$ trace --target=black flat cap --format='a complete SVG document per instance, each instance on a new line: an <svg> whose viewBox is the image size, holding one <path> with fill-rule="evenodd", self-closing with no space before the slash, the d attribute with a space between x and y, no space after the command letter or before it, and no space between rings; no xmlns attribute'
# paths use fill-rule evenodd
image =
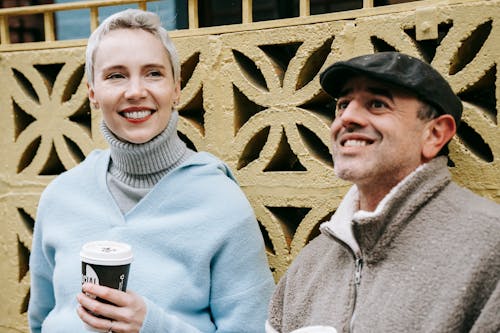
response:
<svg viewBox="0 0 500 333"><path fill-rule="evenodd" d="M444 114L449 114L453 116L457 125L459 124L463 108L461 101L451 88L447 81L433 67L417 58L413 57L397 52L381 52L373 54L356 57L346 61L340 61L333 64L320 74L320 83L324 91L325 91L333 97L339 97L341 90L347 81L354 76L361 75L375 80L379 80L405 89L413 93L421 100L428 103L436 108L439 113Z"/></svg>

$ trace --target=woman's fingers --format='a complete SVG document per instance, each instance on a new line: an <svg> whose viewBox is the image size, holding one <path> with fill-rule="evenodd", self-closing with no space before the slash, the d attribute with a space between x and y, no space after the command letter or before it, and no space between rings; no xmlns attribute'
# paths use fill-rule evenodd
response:
<svg viewBox="0 0 500 333"><path fill-rule="evenodd" d="M88 295L81 293L77 295L77 299L80 304L89 316L93 316L97 318L99 316L111 319L116 320L118 315L118 308L111 304L107 304L95 299L92 295Z"/></svg>
<svg viewBox="0 0 500 333"><path fill-rule="evenodd" d="M77 310L79 317L86 323L100 330L103 329L106 333L109 329L111 319L113 323L113 332L124 333L135 333L140 331L147 311L146 304L141 296L130 291L126 293L118 290L102 286L90 284L84 284L82 287L82 293L77 294L77 299L81 306ZM112 303L110 304L103 302L103 300ZM106 317L100 319L98 316Z"/></svg>
<svg viewBox="0 0 500 333"><path fill-rule="evenodd" d="M96 285L98 284L85 283L82 287L82 292L91 295L98 297L107 301L117 306L121 307L127 305L127 295L125 292L104 286Z"/></svg>
<svg viewBox="0 0 500 333"><path fill-rule="evenodd" d="M81 320L88 325L100 331L105 332L109 332L111 327L113 330L113 332L118 332L118 326L115 321L110 319L97 317L81 306L77 306L77 313Z"/></svg>

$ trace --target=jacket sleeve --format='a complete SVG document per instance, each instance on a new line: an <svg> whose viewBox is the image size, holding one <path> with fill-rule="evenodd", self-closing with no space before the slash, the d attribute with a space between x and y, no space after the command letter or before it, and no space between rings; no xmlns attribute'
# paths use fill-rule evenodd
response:
<svg viewBox="0 0 500 333"><path fill-rule="evenodd" d="M147 306L147 311L145 319L141 328L140 333L166 332L174 332L197 333L204 333L188 323L177 316L170 314L166 312L160 307L148 299L144 297L143 298Z"/></svg>
<svg viewBox="0 0 500 333"><path fill-rule="evenodd" d="M497 280L496 286L488 300L486 302L484 307L483 307L479 316L472 327L469 333L496 333L500 332L500 318L499 314L500 308L500 287Z"/></svg>
<svg viewBox="0 0 500 333"><path fill-rule="evenodd" d="M269 268L264 248L263 240L255 218L251 215L246 219L242 219L237 230L229 229L223 239L217 253L212 257L211 268L209 306L216 333L263 333L264 329L268 303L275 287L273 278ZM175 315L144 297L148 309L140 333L164 332L204 333L185 318Z"/></svg>
<svg viewBox="0 0 500 333"><path fill-rule="evenodd" d="M281 332L283 313L283 307L284 297L286 282L287 272L280 280L274 293L269 304L268 317L266 324L266 333L276 333Z"/></svg>
<svg viewBox="0 0 500 333"><path fill-rule="evenodd" d="M211 277L210 306L214 322L218 333L233 332L247 333L255 332L262 333L264 329L268 304L275 287L274 280L268 265L262 235L252 211L249 207L247 212L242 214L241 222L237 224L237 229L228 230L226 238L213 258L211 265Z"/></svg>
<svg viewBox="0 0 500 333"><path fill-rule="evenodd" d="M28 317L30 330L34 333L41 332L42 323L55 305L54 293L52 281L53 269L53 258L48 258L51 254L44 251L42 240L43 238L41 224L42 219L38 217L35 224L32 246L30 257L30 277L31 281L30 290L30 296L28 310ZM43 209L41 204L38 211L40 216Z"/></svg>

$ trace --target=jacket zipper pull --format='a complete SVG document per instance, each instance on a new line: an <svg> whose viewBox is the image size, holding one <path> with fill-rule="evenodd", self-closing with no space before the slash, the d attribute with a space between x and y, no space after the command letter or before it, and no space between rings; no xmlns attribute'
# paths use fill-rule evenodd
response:
<svg viewBox="0 0 500 333"><path fill-rule="evenodd" d="M357 258L355 262L355 268L356 266L355 273L355 283L358 287L360 285L361 279L361 273L363 262L364 261L360 258Z"/></svg>
<svg viewBox="0 0 500 333"><path fill-rule="evenodd" d="M351 313L351 317L349 327L349 331L347 332L351 333L354 332L354 324L356 316L356 307L358 295L358 291L361 281L361 274L363 262L362 258L356 258L355 261L354 287L354 296L353 294L354 299Z"/></svg>

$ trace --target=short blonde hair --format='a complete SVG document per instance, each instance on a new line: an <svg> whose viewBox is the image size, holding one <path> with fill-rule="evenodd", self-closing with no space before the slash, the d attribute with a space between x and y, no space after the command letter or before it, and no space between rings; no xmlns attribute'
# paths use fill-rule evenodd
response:
<svg viewBox="0 0 500 333"><path fill-rule="evenodd" d="M160 39L168 54L175 82L180 82L180 63L177 51L167 31L161 25L159 16L153 13L137 9L126 9L126 10L116 13L106 18L90 36L88 40L86 51L86 56L85 71L88 83L93 87L94 79L94 62L95 54L101 40L108 32L119 29L141 29L149 32Z"/></svg>

